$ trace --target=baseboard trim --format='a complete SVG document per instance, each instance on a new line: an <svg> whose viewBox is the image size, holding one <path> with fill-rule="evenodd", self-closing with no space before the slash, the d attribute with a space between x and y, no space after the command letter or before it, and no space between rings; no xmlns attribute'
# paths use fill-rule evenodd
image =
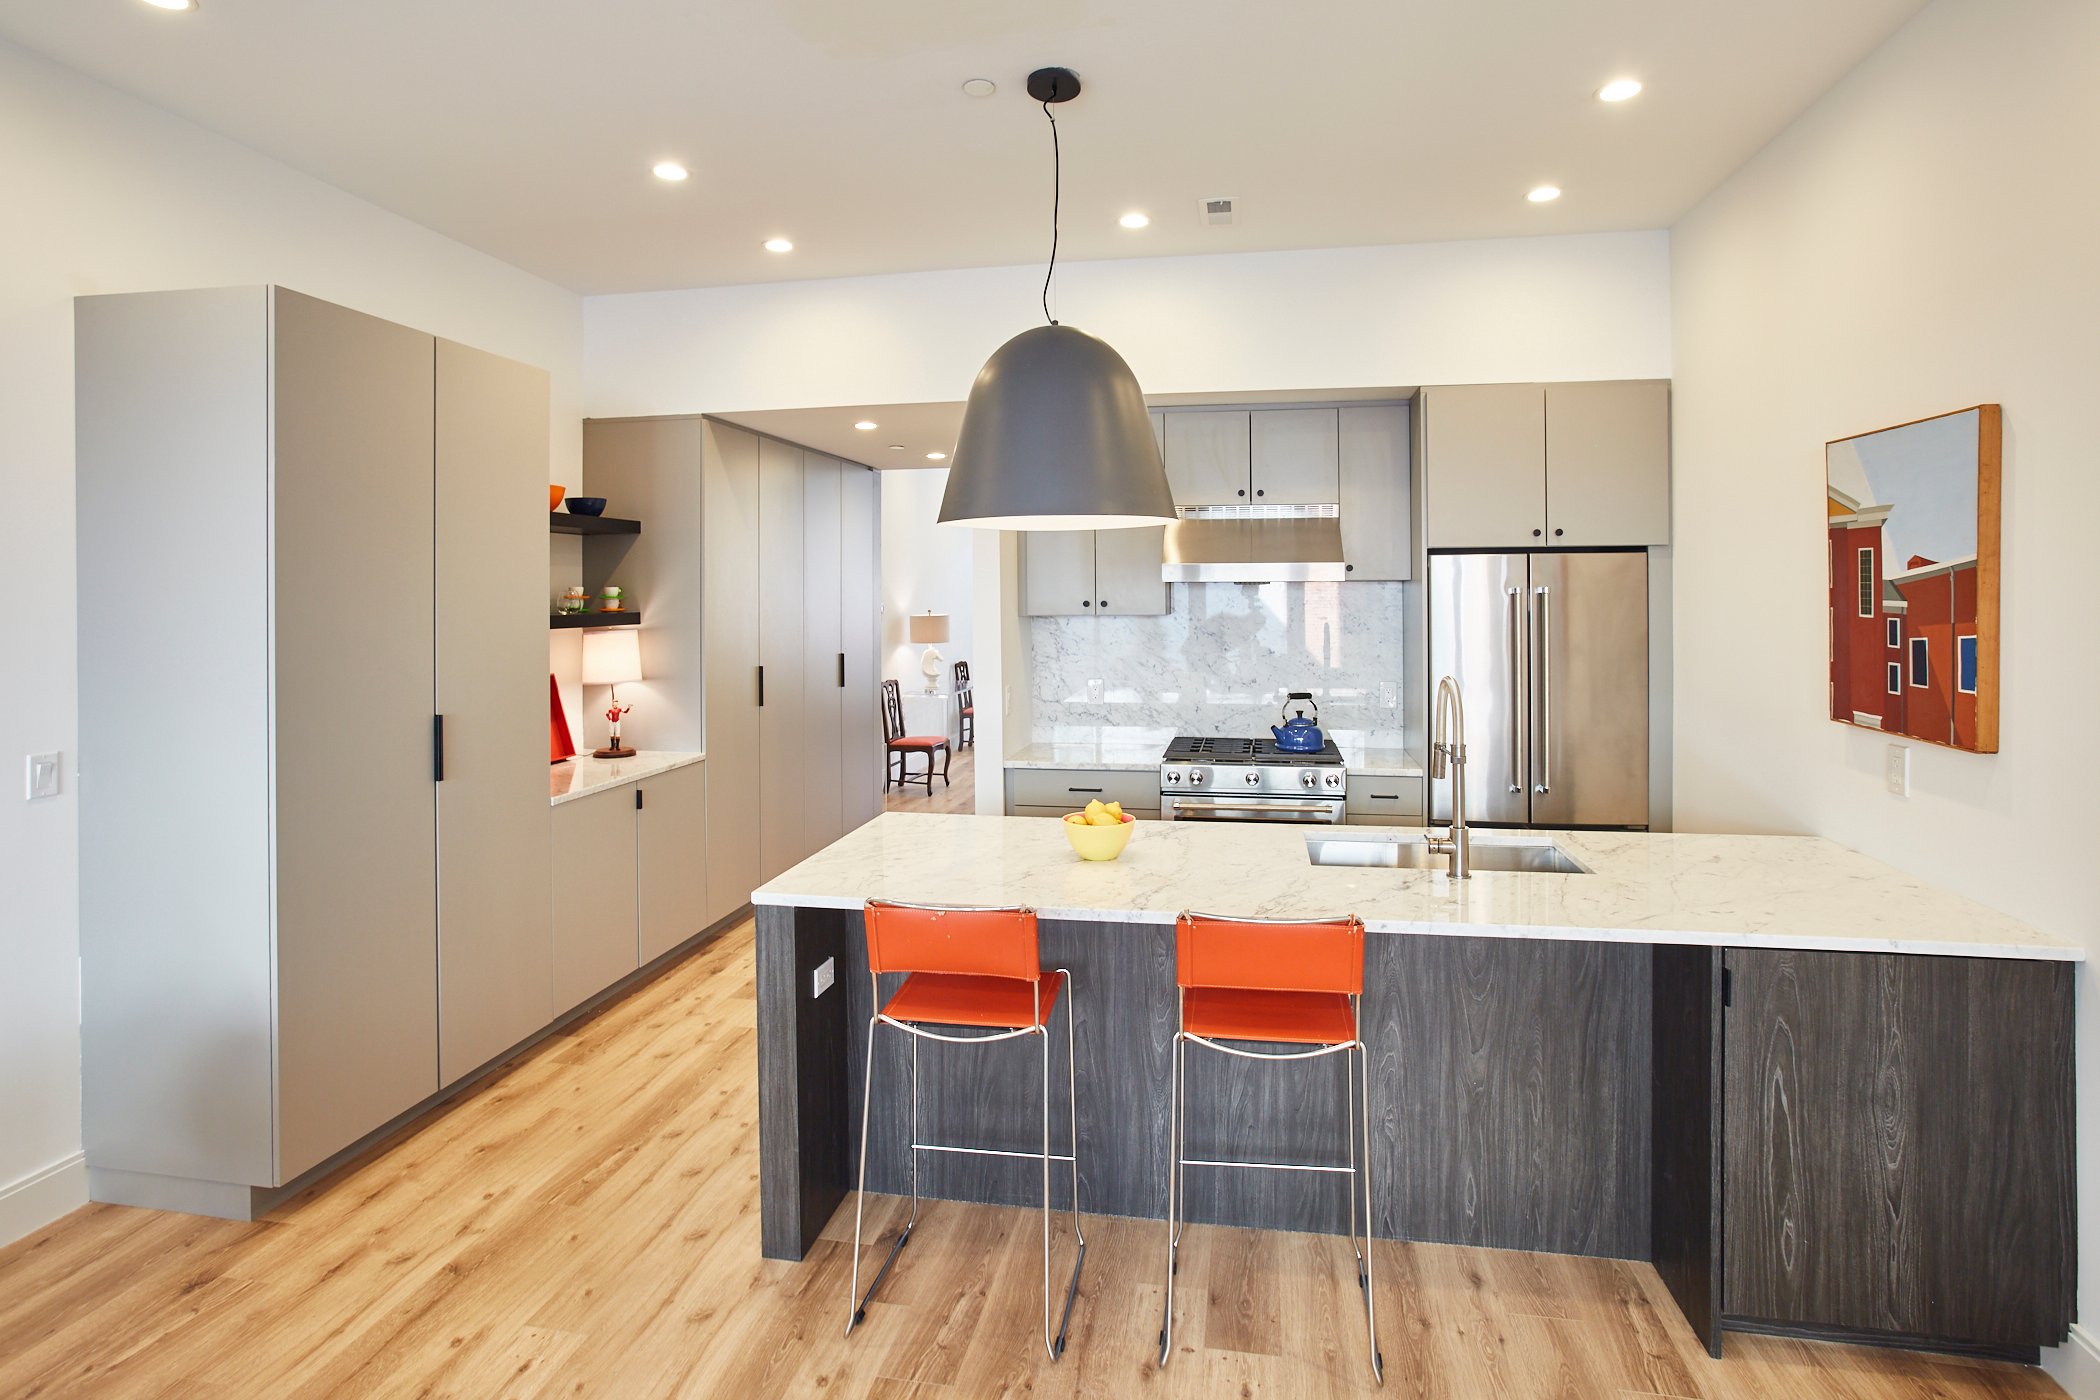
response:
<svg viewBox="0 0 2100 1400"><path fill-rule="evenodd" d="M0 1188L0 1247L19 1240L89 1203L87 1171L83 1152L76 1152L40 1170Z"/></svg>
<svg viewBox="0 0 2100 1400"><path fill-rule="evenodd" d="M2069 1338L2063 1346L2043 1348L2041 1364L2046 1373L2074 1400L2100 1400L2100 1336L2074 1322L2069 1329Z"/></svg>
<svg viewBox="0 0 2100 1400"><path fill-rule="evenodd" d="M1987 1343L1880 1330L1804 1324L1723 1313L1720 1324L1725 1331L1758 1334L1926 1352L2035 1365L2040 1361L2040 1347L2015 1344Z"/></svg>

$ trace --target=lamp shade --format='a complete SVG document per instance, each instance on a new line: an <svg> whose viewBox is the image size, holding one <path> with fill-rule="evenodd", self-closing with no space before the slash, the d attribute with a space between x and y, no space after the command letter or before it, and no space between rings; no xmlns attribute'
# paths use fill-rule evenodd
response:
<svg viewBox="0 0 2100 1400"><path fill-rule="evenodd" d="M911 615L909 622L909 640L915 644L943 643L949 640L949 619L947 615L929 612Z"/></svg>
<svg viewBox="0 0 2100 1400"><path fill-rule="evenodd" d="M1108 343L1066 325L1033 327L1005 343L986 361L971 391L954 451L939 520L997 529L1094 529L1160 525L1175 520L1174 506L1157 440L1137 381L1123 358Z"/></svg>
<svg viewBox="0 0 2100 1400"><path fill-rule="evenodd" d="M632 628L586 630L583 634L581 681L588 685L613 685L642 680L637 630Z"/></svg>

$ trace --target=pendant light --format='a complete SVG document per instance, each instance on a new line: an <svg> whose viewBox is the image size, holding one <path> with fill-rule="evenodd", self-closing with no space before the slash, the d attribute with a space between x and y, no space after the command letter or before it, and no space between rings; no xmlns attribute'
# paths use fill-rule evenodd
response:
<svg viewBox="0 0 2100 1400"><path fill-rule="evenodd" d="M1024 331L1001 346L983 366L969 394L939 517L940 521L984 528L1046 530L1124 528L1174 522L1172 497L1153 427L1136 379L1122 357L1104 341L1058 322L1049 312L1049 291L1056 261L1061 168L1053 107L1079 95L1079 79L1067 69L1045 68L1028 76L1028 94L1042 103L1053 137L1053 235L1043 294L1045 325Z"/></svg>

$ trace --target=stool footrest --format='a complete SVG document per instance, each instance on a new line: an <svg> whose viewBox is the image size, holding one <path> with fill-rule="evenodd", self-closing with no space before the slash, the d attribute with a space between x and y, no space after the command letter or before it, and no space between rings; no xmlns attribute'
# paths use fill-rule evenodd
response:
<svg viewBox="0 0 2100 1400"><path fill-rule="evenodd" d="M1183 1166L1276 1170L1354 1175L1356 1168L1349 1165L1298 1164L1249 1161L1234 1161L1185 1158L1180 1160ZM1020 1154L1033 1157L1038 1154Z"/></svg>
<svg viewBox="0 0 2100 1400"><path fill-rule="evenodd" d="M910 1150L1010 1158L1039 1162L1044 1161L1044 1154L1037 1152L1005 1150L913 1142ZM1074 1160L1071 1154L1048 1154L1048 1161L1069 1163Z"/></svg>

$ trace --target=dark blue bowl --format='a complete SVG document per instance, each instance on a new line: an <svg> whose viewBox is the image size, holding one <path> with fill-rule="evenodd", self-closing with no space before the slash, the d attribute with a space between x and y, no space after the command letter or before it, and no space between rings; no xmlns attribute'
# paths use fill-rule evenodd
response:
<svg viewBox="0 0 2100 1400"><path fill-rule="evenodd" d="M607 498L597 497L583 497L571 496L566 499L565 504L569 513L582 516L601 516L607 504Z"/></svg>

